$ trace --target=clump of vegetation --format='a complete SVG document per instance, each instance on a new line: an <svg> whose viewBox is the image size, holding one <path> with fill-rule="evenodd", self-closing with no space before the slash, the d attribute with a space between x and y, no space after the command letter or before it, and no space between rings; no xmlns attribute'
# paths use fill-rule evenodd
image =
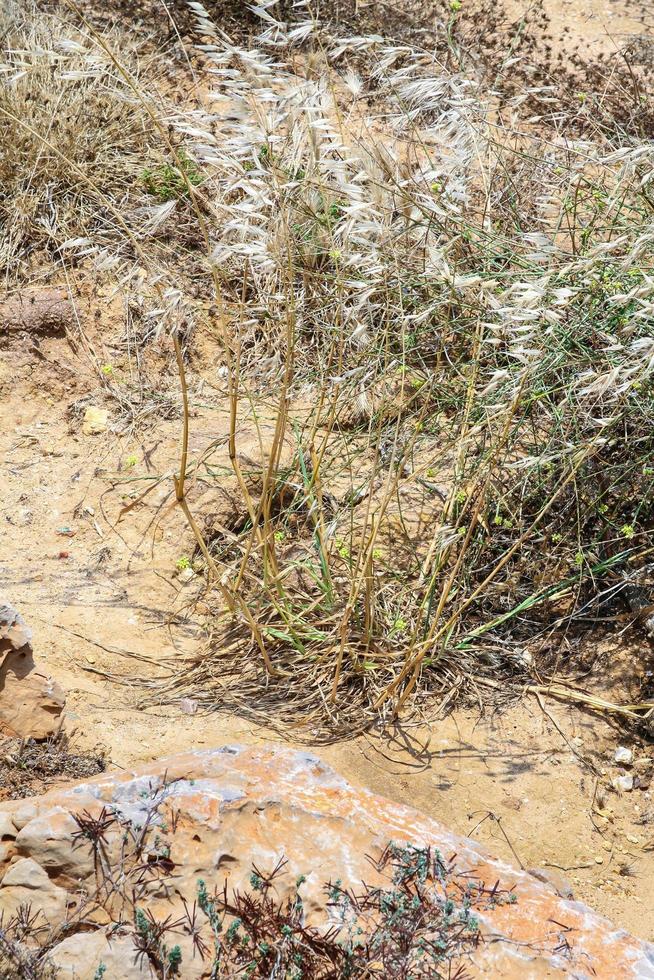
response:
<svg viewBox="0 0 654 980"><path fill-rule="evenodd" d="M39 794L48 788L55 779L67 780L92 776L104 771L106 764L104 757L98 753L75 752L70 736L63 732L41 742L31 739L5 738L0 745L0 798L16 799Z"/></svg>
<svg viewBox="0 0 654 980"><path fill-rule="evenodd" d="M500 887L500 881L489 887L472 873L459 873L454 859L447 861L437 849L390 842L370 868L376 883L352 889L338 880L324 884L322 902L313 898L310 925L303 896L304 874L289 883L287 861L282 857L270 872L253 866L248 886L229 890L227 882L198 880L195 900L176 899L165 917L154 913L152 900L178 878L175 862L176 813L169 800L171 786L162 781L140 794L146 821L140 823L123 815L117 807L106 806L94 816L86 811L72 815L79 829L74 835L74 848L86 848L93 857L94 874L79 891L76 909L62 924L49 925L26 905L0 925L0 970L10 966L28 980L49 980L53 973L49 954L63 937L94 928L87 914L92 909L108 918L111 936L131 936L137 961L162 980L185 976L185 956L200 960L210 977L284 977L290 980L341 980L345 978L463 978L478 946L490 940L480 925L484 913L517 900L513 891ZM101 980L107 969L100 961L94 977Z"/></svg>
<svg viewBox="0 0 654 980"><path fill-rule="evenodd" d="M179 109L164 118L135 70L126 90L112 73L110 89L148 116L138 140L140 169L121 168L120 187L107 183L93 217L113 216L81 240L68 228L66 250L93 277L120 261L130 309L148 338L168 333L181 380L182 452L173 488L196 541L188 566L206 572L209 650L176 668L155 694L157 702L191 697L203 707L226 706L315 738L342 736L391 718L419 697L437 692L446 705L469 689L571 665L556 653L556 636L588 628L601 616L632 611L633 592L650 588L654 521L654 311L651 228L654 152L632 123L579 127L580 101L530 122L521 113L525 94L488 84L463 30L468 6L444 4L446 61L424 48L379 32L351 34L332 20L266 8L259 35L245 48L226 36L200 4L193 4L216 111ZM186 372L194 322L209 322L217 339L216 411L229 404L230 432L222 461L217 443L189 458L190 408L200 382ZM193 516L194 487L222 489L226 466L237 486L239 519L206 535ZM248 409L257 427L265 411L273 433L258 465L244 467L239 456L239 421ZM12 163L12 174L34 171L31 185L42 195L62 185L48 178L40 133L25 164ZM79 140L69 150L76 193L94 194L100 177L78 154ZM197 225L186 255L167 243L173 211ZM114 386L126 416L148 388L136 377L131 388ZM84 42L115 70L109 42L91 30ZM623 715L638 722L652 707L646 691ZM26 116L27 97L5 119L10 129ZM138 419L163 411L163 399L149 398ZM150 202L144 213L127 205L140 190ZM298 72L297 50L320 72ZM72 97L67 77L57 76L63 99ZM168 162L142 173L154 153ZM202 201L189 191L202 181Z"/></svg>
<svg viewBox="0 0 654 980"><path fill-rule="evenodd" d="M87 33L56 16L37 11L32 4L3 0L0 5L3 46L0 68L4 82L0 90L0 139L4 148L0 162L0 268L13 279L29 273L30 257L46 255L50 261L71 263L79 261L80 254L102 253L102 264L110 268L125 246L125 229L137 224L126 207L142 168L142 161L160 139L151 118L120 71L136 74L147 65L151 86L157 73L153 60L144 56L132 42L116 44L116 33L106 33L104 49ZM121 66L114 62L106 47L113 45L120 48ZM116 228L117 214L123 220L119 235Z"/></svg>
<svg viewBox="0 0 654 980"><path fill-rule="evenodd" d="M146 168L142 174L142 179L147 191L163 203L188 197L193 187L199 186L202 182L202 177L196 163L182 150L177 151L175 164L164 163L152 168Z"/></svg>
<svg viewBox="0 0 654 980"><path fill-rule="evenodd" d="M419 692L437 689L448 699L478 680L528 674L533 661L523 650L557 628L581 628L599 612L625 603L625 582L647 581L653 521L652 358L654 327L649 230L654 167L651 147L622 130L583 146L538 127L513 140L494 115L494 96L483 91L474 76L444 70L429 54L376 37L344 38L316 19L301 33L278 21L274 31L275 56L289 59L265 88L253 65L265 62L271 27L248 52L228 49L217 31L209 54L226 100L238 82L238 111L230 115L231 138L209 137L204 195L212 200L217 221L211 262L220 302L229 302L236 325L223 353L233 422L230 453L245 512L238 533L198 540L196 559L205 561L213 598L212 649L168 686L171 697L192 695L207 707L216 701L293 726L302 715L317 736L349 733L398 712ZM275 435L255 487L237 465L237 405L274 380L278 385ZM343 78L346 92L310 87L289 68L298 42L323 60L324 73ZM375 99L376 126L366 124L363 95ZM372 66L368 82L353 67L364 52ZM313 408L293 409L293 398L308 390ZM650 707L647 698L627 711L635 720ZM211 33L210 17L202 15L202 32Z"/></svg>
<svg viewBox="0 0 654 980"><path fill-rule="evenodd" d="M474 877L458 878L453 863L446 863L438 852L427 848L389 844L376 866L377 871L389 875L388 887L363 887L359 893L342 887L339 881L325 887L325 912L334 924L326 930L307 926L301 888L305 878L300 875L286 900L279 900L274 886L286 867L282 859L269 875L253 869L250 891L237 891L230 899L226 889L209 897L205 882L198 883L198 905L211 923L214 941L212 972L216 975L267 978L276 973L291 980L309 980L366 977L405 978L411 977L450 978L465 976L465 965L483 939L478 914L495 906L516 901L514 893L496 887L490 890Z"/></svg>
<svg viewBox="0 0 654 980"><path fill-rule="evenodd" d="M29 947L19 939L13 938L16 934L20 935L21 939L26 938L24 919L28 920L28 926L27 935L31 933L29 922L31 915L29 908L25 907L21 915L23 922L22 926L17 922L5 929L0 925L0 979L5 980L14 980L18 978L22 980L56 980L57 974L56 968L38 948Z"/></svg>

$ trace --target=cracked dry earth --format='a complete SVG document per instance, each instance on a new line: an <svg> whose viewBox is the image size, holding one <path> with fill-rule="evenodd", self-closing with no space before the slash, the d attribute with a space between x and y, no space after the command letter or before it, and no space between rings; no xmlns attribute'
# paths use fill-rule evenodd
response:
<svg viewBox="0 0 654 980"><path fill-rule="evenodd" d="M157 678L160 666L203 641L202 614L188 611L195 584L184 585L175 566L179 556L192 553L192 536L174 502L171 474L178 456L179 419L132 427L102 390L88 353L73 348L65 336L47 336L33 350L12 341L3 349L1 384L3 415L0 437L4 476L1 575L6 595L33 628L35 656L67 691L67 728L76 730L75 747L106 752L108 766L130 769L179 752L208 749L233 742L249 745L280 740L275 734L229 712L187 713L169 705L142 710L143 684ZM603 719L556 701L525 700L498 713L458 709L449 717L319 748L317 755L355 785L399 803L409 802L425 816L488 847L492 853L585 902L639 938L654 939L654 806L646 777L651 765L651 748L629 740L642 779L641 788L621 794L605 788L620 771L613 757L624 737ZM227 474L225 402L209 382L215 355L210 336L201 335L189 372L192 406L192 455L215 439ZM114 309L100 297L75 296L76 313L94 326L90 336L98 363L112 363L115 375L130 384L130 361L119 346ZM647 641L636 634L631 639L604 637L595 652L598 677L608 675L612 693L628 697L628 675ZM176 390L170 349L155 344L148 354L155 392ZM83 415L90 404L108 410L107 430L89 436L83 432ZM241 448L256 457L259 445L251 423L244 416L239 427ZM154 476L164 477L141 502L124 512ZM101 322L89 316L92 306L107 310ZM202 503L202 487L195 487L191 497ZM265 441L265 406L260 406L261 427Z"/></svg>

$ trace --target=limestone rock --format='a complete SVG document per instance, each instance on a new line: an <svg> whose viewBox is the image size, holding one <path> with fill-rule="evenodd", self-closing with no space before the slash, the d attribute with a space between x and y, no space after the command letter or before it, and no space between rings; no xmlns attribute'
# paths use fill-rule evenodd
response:
<svg viewBox="0 0 654 980"><path fill-rule="evenodd" d="M93 873L93 860L87 849L76 847L75 835L79 829L71 813L66 809L56 807L43 816L38 816L28 822L17 834L14 841L14 847L18 855L28 855L36 860L50 876L69 876L73 879L78 880L87 877Z"/></svg>
<svg viewBox="0 0 654 980"><path fill-rule="evenodd" d="M0 841L4 842L14 840L18 832L16 826L8 813L0 813Z"/></svg>
<svg viewBox="0 0 654 980"><path fill-rule="evenodd" d="M528 869L528 873L546 884L550 885L559 896L566 899L574 899L574 891L569 881L559 872L553 869L548 869L536 867Z"/></svg>
<svg viewBox="0 0 654 980"><path fill-rule="evenodd" d="M515 895L515 902L491 902L479 912L480 928L489 941L478 944L464 964L466 975L517 978L593 977L597 980L654 978L654 947L626 934L579 902L565 900L547 883L492 857L475 842L453 834L423 814L352 787L313 755L282 749L226 747L167 758L129 772L107 773L34 799L0 804L0 819L11 835L18 826L15 845L19 856L0 881L0 909L16 909L18 901L36 897L53 926L67 920L66 936L51 952L62 979L93 980L100 963L106 964L106 977L149 978L150 963L137 951L132 915L107 881L118 882L125 873L131 888L139 889L138 905L159 920L184 921L184 903L193 908L201 878L209 889L249 889L252 866L269 872L282 856L289 862L275 887L280 900L292 893L297 875L307 875L302 889L306 922L321 928L330 924L324 893L326 883L340 878L346 887L387 885L375 863L389 842L435 847L466 888L472 880L490 890L497 885ZM180 924L170 942L180 946L183 980L209 977L211 962L194 954L192 934ZM131 869L121 863L130 848L138 853ZM207 921L203 920L203 940L211 944Z"/></svg>
<svg viewBox="0 0 654 980"><path fill-rule="evenodd" d="M633 760L633 753L631 749L623 746L619 746L614 753L614 760L617 764L630 766Z"/></svg>
<svg viewBox="0 0 654 980"><path fill-rule="evenodd" d="M63 980L91 980L98 975L98 970L103 964L106 969L104 975L108 980L112 978L123 980L142 980L156 977L146 957L140 957L130 936L107 936L103 929L92 933L80 933L69 937L54 947L50 954L49 959L57 969L57 976Z"/></svg>
<svg viewBox="0 0 654 980"><path fill-rule="evenodd" d="M99 434L105 431L107 427L109 416L108 410L94 406L88 406L85 412L82 424L82 433L87 436Z"/></svg>
<svg viewBox="0 0 654 980"><path fill-rule="evenodd" d="M20 615L12 606L0 599L0 728L8 734L24 738L45 739L58 730L65 702L63 692L53 679L38 669L34 662L31 641L31 632Z"/></svg>
<svg viewBox="0 0 654 980"><path fill-rule="evenodd" d="M65 920L68 901L68 894L66 890L55 885L37 862L30 858L24 858L11 865L4 875L0 892L0 914L7 920L16 913L21 906L29 908L31 914L40 913L50 926L58 926Z"/></svg>

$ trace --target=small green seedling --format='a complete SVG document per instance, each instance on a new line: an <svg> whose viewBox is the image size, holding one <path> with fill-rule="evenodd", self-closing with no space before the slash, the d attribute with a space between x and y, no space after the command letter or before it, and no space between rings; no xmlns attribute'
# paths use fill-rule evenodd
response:
<svg viewBox="0 0 654 980"><path fill-rule="evenodd" d="M180 200L189 196L191 187L199 186L202 182L202 177L196 163L181 149L177 155L179 165L166 163L153 168L146 168L142 174L142 179L147 191L163 203L173 200Z"/></svg>

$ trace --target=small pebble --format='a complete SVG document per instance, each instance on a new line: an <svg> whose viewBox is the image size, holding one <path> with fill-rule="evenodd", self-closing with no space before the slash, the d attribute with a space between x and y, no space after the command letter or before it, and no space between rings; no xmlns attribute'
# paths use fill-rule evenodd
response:
<svg viewBox="0 0 654 980"><path fill-rule="evenodd" d="M614 759L617 764L630 765L633 759L633 751L623 746L619 746L616 750L614 755Z"/></svg>
<svg viewBox="0 0 654 980"><path fill-rule="evenodd" d="M179 706L181 711L186 714L191 715L197 713L198 707L198 703L196 700L189 698L184 698L179 701Z"/></svg>

